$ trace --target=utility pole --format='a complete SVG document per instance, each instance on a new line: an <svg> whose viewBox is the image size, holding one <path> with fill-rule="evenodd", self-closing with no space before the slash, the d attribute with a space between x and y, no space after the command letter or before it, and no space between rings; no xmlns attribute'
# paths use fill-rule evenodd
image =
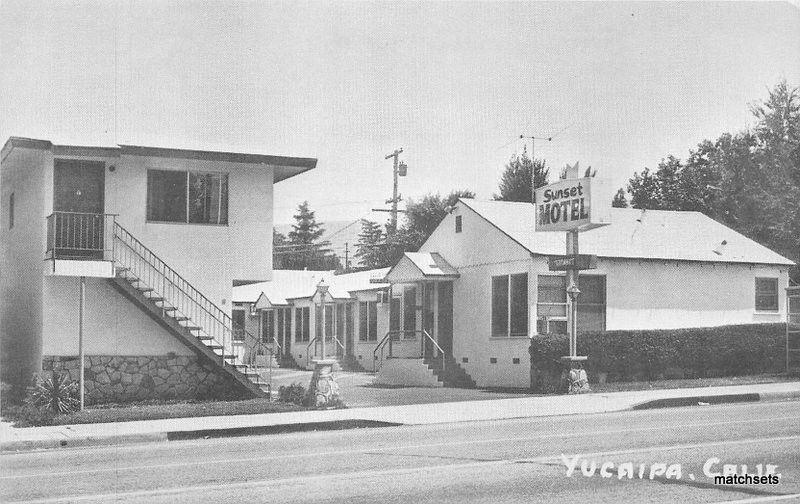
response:
<svg viewBox="0 0 800 504"><path fill-rule="evenodd" d="M397 227L397 215L398 211L397 206L399 201L398 192L399 161L399 155L403 152L402 148L394 150L394 152L385 156L386 160L393 158L393 196L391 200L386 203L392 202L391 217L390 234L395 234Z"/></svg>
<svg viewBox="0 0 800 504"><path fill-rule="evenodd" d="M350 268L349 263L349 242L345 242L345 271L349 271Z"/></svg>

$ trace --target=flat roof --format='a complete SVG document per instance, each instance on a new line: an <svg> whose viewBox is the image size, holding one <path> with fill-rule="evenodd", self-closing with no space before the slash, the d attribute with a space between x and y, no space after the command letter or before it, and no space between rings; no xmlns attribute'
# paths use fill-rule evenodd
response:
<svg viewBox="0 0 800 504"><path fill-rule="evenodd" d="M54 155L67 155L91 157L119 157L123 155L203 160L250 164L264 164L282 169L276 170L274 182L278 182L312 169L316 167L318 159L312 158L283 156L206 150L184 149L133 145L95 146L84 146L55 144L48 140L10 136L0 151L0 159L5 159L14 148L21 148L47 150L52 151Z"/></svg>

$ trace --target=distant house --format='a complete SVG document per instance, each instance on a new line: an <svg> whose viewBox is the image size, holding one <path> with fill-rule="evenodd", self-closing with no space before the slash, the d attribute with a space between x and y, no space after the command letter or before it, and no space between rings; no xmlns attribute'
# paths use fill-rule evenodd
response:
<svg viewBox="0 0 800 504"><path fill-rule="evenodd" d="M261 395L264 389L248 358L269 353L273 350L258 338L233 326L231 295L233 286L272 278L271 254L272 232L273 184L316 167L316 159L123 145L102 147L56 145L48 141L11 137L0 152L1 235L3 267L0 283L3 381L21 381L37 370L65 369L76 379L79 347L79 317L82 279L85 287L84 344L87 394L92 401L236 394Z"/></svg>

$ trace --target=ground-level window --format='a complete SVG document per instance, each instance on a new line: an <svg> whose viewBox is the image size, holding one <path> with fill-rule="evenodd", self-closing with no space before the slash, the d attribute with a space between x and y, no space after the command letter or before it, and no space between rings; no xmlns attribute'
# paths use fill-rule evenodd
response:
<svg viewBox="0 0 800 504"><path fill-rule="evenodd" d="M526 273L492 277L492 337L518 337L527 336L528 332L528 277Z"/></svg>
<svg viewBox="0 0 800 504"><path fill-rule="evenodd" d="M244 339L245 323L246 311L243 309L233 309L232 312L233 334L233 341L243 341Z"/></svg>
<svg viewBox="0 0 800 504"><path fill-rule="evenodd" d="M300 342L306 342L310 341L310 308L308 307L295 308L295 341Z"/></svg>
<svg viewBox="0 0 800 504"><path fill-rule="evenodd" d="M775 312L779 311L778 278L771 278L759 277L755 279L755 307L757 311L771 311Z"/></svg>
<svg viewBox="0 0 800 504"><path fill-rule="evenodd" d="M228 224L228 175L224 173L165 170L147 170L147 220L155 222L170 222L212 224Z"/></svg>
<svg viewBox="0 0 800 504"><path fill-rule="evenodd" d="M291 331L291 317L290 308L280 308L275 310L275 327L276 329L275 336L279 344L283 345L285 341L285 338L289 336Z"/></svg>
<svg viewBox="0 0 800 504"><path fill-rule="evenodd" d="M455 232L457 233L461 233L462 231L462 215L461 217L460 215L455 217Z"/></svg>
<svg viewBox="0 0 800 504"><path fill-rule="evenodd" d="M377 302L373 301L367 302L359 302L359 341L377 341Z"/></svg>
<svg viewBox="0 0 800 504"><path fill-rule="evenodd" d="M538 279L537 294L537 334L568 334L567 313L566 276L540 275ZM580 293L578 300L578 332L599 331L605 330L606 324L606 277L601 275L579 276L578 282Z"/></svg>

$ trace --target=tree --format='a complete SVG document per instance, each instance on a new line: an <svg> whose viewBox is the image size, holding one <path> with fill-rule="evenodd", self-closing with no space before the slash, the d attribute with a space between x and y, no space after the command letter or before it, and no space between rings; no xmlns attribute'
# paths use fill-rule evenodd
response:
<svg viewBox="0 0 800 504"><path fill-rule="evenodd" d="M365 219L361 219L361 230L356 247L355 257L359 259L359 265L370 269L384 267L385 261L385 255L386 235L378 223Z"/></svg>
<svg viewBox="0 0 800 504"><path fill-rule="evenodd" d="M398 233L400 242L404 251L416 251L427 239L447 214L457 203L460 198L470 199L475 197L475 193L469 190L454 190L443 199L439 193L430 193L426 195L419 201L409 199L406 208L404 224Z"/></svg>
<svg viewBox="0 0 800 504"><path fill-rule="evenodd" d="M620 188L615 195L612 201L612 207L619 208L628 208L628 202L625 193L624 189Z"/></svg>
<svg viewBox="0 0 800 504"><path fill-rule="evenodd" d="M330 243L326 241L319 241L325 230L316 222L315 213L309 207L309 201L305 201L298 206L298 212L294 215L295 223L288 235L289 241L280 249L275 250L281 256L280 260L281 266L290 269L303 269L320 270L339 269L341 265L338 257L328 248Z"/></svg>
<svg viewBox="0 0 800 504"><path fill-rule="evenodd" d="M287 237L273 228L273 269L285 269L286 256L284 252L286 249L288 244Z"/></svg>
<svg viewBox="0 0 800 504"><path fill-rule="evenodd" d="M797 88L792 88L783 80L770 90L768 98L749 107L757 122L753 128L736 133L724 133L715 140L703 140L691 152L685 163L672 156L663 159L654 173L646 168L641 174L637 173L629 180L628 187L632 206L638 208L700 211L758 242L797 262L800 261L800 141L800 94ZM800 281L800 270L796 267L790 271L795 281Z"/></svg>
<svg viewBox="0 0 800 504"><path fill-rule="evenodd" d="M544 160L537 159L531 160L525 147L521 155L512 155L504 170L499 183L499 194L494 195L494 200L527 202L531 201L531 172L533 169L534 179L534 187L538 188L548 184L549 178L549 171Z"/></svg>

